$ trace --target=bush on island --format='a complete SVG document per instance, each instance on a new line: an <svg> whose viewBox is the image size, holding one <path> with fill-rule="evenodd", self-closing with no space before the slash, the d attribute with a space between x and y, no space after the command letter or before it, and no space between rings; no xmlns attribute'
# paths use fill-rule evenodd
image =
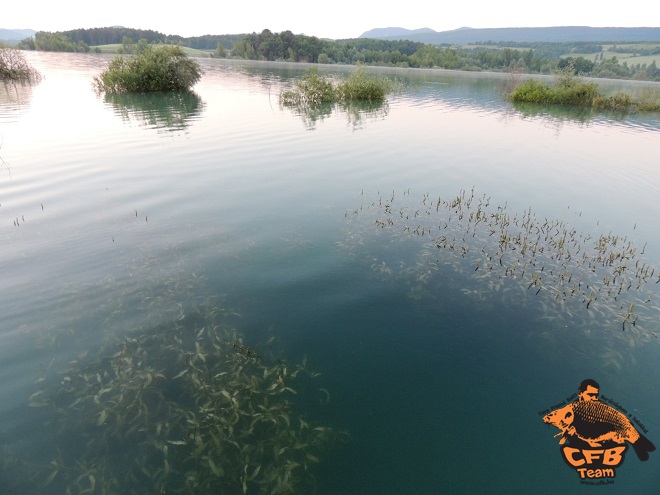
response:
<svg viewBox="0 0 660 495"><path fill-rule="evenodd" d="M181 90L189 90L201 79L202 70L199 64L187 56L180 46L160 45L150 45L140 52L130 57L126 58L119 56L112 60L107 70L94 78L94 85L98 91L115 93L146 92Z"/></svg>
<svg viewBox="0 0 660 495"><path fill-rule="evenodd" d="M39 72L30 66L23 55L19 50L11 48L2 48L0 45L0 80L5 81L32 82L37 82L41 80L41 76Z"/></svg>
<svg viewBox="0 0 660 495"><path fill-rule="evenodd" d="M597 85L591 82L585 82L568 72L561 72L553 84L549 84L534 80L528 80L516 86L508 97L514 102L548 104L559 104L590 107L596 110L600 110L625 113L639 111L646 111L655 112L660 111L660 94L656 91L649 90L637 98L619 91L611 96L602 95Z"/></svg>
<svg viewBox="0 0 660 495"><path fill-rule="evenodd" d="M294 89L281 91L280 100L284 105L298 105L305 104L310 105L333 102L337 99L336 91L332 81L320 76L315 68L310 68L301 78L296 80Z"/></svg>
<svg viewBox="0 0 660 495"><path fill-rule="evenodd" d="M359 101L370 101L381 102L396 88L396 83L386 77L381 77L368 74L363 66L359 66L348 78L335 85L332 80L320 76L316 68L310 68L305 75L295 81L293 89L285 90L280 93L280 102L285 105L314 105L324 103Z"/></svg>
<svg viewBox="0 0 660 495"><path fill-rule="evenodd" d="M511 100L515 102L558 104L585 106L592 106L595 98L600 96L598 88L594 83L584 82L572 75L565 73L561 73L557 78L553 85L530 79L518 85L513 91L510 96Z"/></svg>
<svg viewBox="0 0 660 495"><path fill-rule="evenodd" d="M341 101L383 101L389 93L393 91L395 87L395 83L390 79L384 76L377 76L368 74L363 66L358 66L358 69L351 74L347 79L338 84L337 89L338 96Z"/></svg>

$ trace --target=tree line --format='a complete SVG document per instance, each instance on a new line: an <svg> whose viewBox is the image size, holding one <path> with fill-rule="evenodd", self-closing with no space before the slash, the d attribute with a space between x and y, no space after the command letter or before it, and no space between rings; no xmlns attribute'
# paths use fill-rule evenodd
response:
<svg viewBox="0 0 660 495"><path fill-rule="evenodd" d="M229 50L235 42L244 38L246 34L226 35L208 35L186 38L176 35L166 35L157 31L118 27L106 27L103 28L78 29L60 32L51 32L41 31L36 33L34 38L27 38L19 42L18 47L22 49L46 51L89 52L94 46L124 43L128 39L137 42L143 40L148 44L174 44L202 50L216 50L219 44Z"/></svg>
<svg viewBox="0 0 660 495"><path fill-rule="evenodd" d="M549 74L559 69L564 70L571 69L575 75L660 81L660 72L654 61L650 64L630 64L620 61L615 57L603 58L601 45L591 42L557 43L518 43L519 47L503 47L501 43L493 46L463 47L444 45L433 45L403 40L399 41L363 38L333 41L302 35L295 35L289 31L273 33L267 29L258 34L252 33L233 45L230 56L258 60L350 64L361 63L371 65L424 68L438 68L473 71L505 71L514 70L519 72ZM560 58L567 53L600 53L600 57L595 55L593 62L581 56Z"/></svg>
<svg viewBox="0 0 660 495"><path fill-rule="evenodd" d="M552 43L495 43L472 47L466 46L434 45L404 40L400 41L363 38L340 40L327 40L305 35L296 35L289 31L274 33L265 28L261 33L235 35L210 35L188 38L167 35L149 30L138 30L118 27L85 29L54 33L38 32L34 39L23 40L19 46L23 48L50 51L90 51L90 46L108 44L129 44L130 40L145 44L161 43L176 44L203 50L215 50L214 55L254 60L304 62L330 64L358 64L420 68L438 68L473 71L512 71L547 74L571 67L575 74L586 76L660 81L660 71L655 64L629 64L614 57L603 60L602 46L594 42ZM595 53L594 60L588 60L581 56L560 58L570 53Z"/></svg>

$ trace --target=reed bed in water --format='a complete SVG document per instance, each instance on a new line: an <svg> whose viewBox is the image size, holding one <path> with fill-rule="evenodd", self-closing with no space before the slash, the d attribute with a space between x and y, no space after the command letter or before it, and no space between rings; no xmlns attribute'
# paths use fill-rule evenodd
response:
<svg viewBox="0 0 660 495"><path fill-rule="evenodd" d="M53 493L133 494L154 493L281 494L313 492L315 482L313 472L325 449L346 436L330 428L316 424L296 408L296 397L310 392L318 394L318 400L327 401L330 394L312 383L319 374L309 370L306 361L295 365L262 354L245 344L242 335L221 321L225 310L218 307L200 307L186 312L181 306L174 319L149 329L111 337L97 353L86 352L61 371L50 370L39 381L40 389L30 397L30 407L52 407L57 413L53 424L61 440L55 456L39 475L41 489Z"/></svg>
<svg viewBox="0 0 660 495"><path fill-rule="evenodd" d="M560 219L537 218L531 208L522 212L511 212L506 205L493 205L487 196L477 196L473 190L460 190L458 195L444 199L426 194L414 200L408 191L366 198L362 192L362 205L345 213L348 225L347 239L339 244L354 254L370 256L372 269L381 276L409 284L411 295L416 298L433 297L434 283L454 277L455 289L478 302L478 308L489 301L498 304L504 301L519 307L528 306L533 300L542 311L544 320L555 322L554 328L580 328L587 332L592 332L597 321L602 335L626 341L632 346L660 335L660 270L644 260L645 246L638 247L626 237L607 232L599 235L583 234ZM620 367L620 346L610 353L616 367ZM417 239L419 248L403 249L401 243ZM417 253L415 258L405 258L408 251Z"/></svg>

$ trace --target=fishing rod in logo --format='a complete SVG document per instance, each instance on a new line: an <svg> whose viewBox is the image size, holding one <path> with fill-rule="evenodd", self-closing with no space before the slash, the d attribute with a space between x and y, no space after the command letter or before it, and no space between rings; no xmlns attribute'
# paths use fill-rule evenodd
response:
<svg viewBox="0 0 660 495"><path fill-rule="evenodd" d="M650 452L656 451L655 445L636 429L629 417L620 410L607 404L599 399L600 385L594 380L588 379L579 384L578 393L566 400L576 399L572 402L558 404L552 412L542 411L544 423L557 427L561 431L554 436L561 436L560 442L563 460L575 470L581 479L613 479L616 475L616 469L623 464L626 452L630 444L640 461L648 461ZM637 418L632 418L644 432L648 433L643 425Z"/></svg>

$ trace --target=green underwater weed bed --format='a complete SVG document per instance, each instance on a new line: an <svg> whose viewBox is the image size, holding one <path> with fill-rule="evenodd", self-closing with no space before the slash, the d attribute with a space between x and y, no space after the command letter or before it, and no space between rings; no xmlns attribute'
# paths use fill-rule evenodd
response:
<svg viewBox="0 0 660 495"><path fill-rule="evenodd" d="M293 365L272 355L273 338L262 347L250 347L244 343L242 335L224 322L224 310L219 307L197 307L155 327L112 337L97 351L68 362L65 369L50 368L38 382L40 387L29 399L29 406L51 412L57 445L49 462L39 470L34 483L50 493L160 493L275 494L314 493L314 471L328 447L345 438L345 434L316 423L303 411L302 402L309 403L309 395L322 406L329 400L329 393L315 383L319 374L308 369L306 361Z"/></svg>
<svg viewBox="0 0 660 495"><path fill-rule="evenodd" d="M626 236L594 231L579 231L561 218L553 219L537 216L533 210L511 211L506 204L495 205L488 196L475 194L474 188L443 198L426 193L415 199L408 190L374 195L362 192L357 206L346 211L346 240L337 244L349 254L370 264L378 283L391 283L406 289L410 298L430 304L444 315L465 304L474 312L521 315L529 324L521 335L547 352L555 352L566 342L578 338L570 351L614 372L635 360L632 350L660 338L657 301L660 296L660 270L645 258L646 244L639 246ZM593 353L594 338L602 352Z"/></svg>
<svg viewBox="0 0 660 495"><path fill-rule="evenodd" d="M641 98L635 98L623 92L618 92L611 96L604 96L595 83L583 81L569 72L559 73L552 84L531 79L518 84L509 95L510 100L517 103L555 104L589 107L598 110L621 112L635 112L639 111L650 112L660 111L660 92L648 90Z"/></svg>

